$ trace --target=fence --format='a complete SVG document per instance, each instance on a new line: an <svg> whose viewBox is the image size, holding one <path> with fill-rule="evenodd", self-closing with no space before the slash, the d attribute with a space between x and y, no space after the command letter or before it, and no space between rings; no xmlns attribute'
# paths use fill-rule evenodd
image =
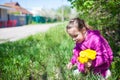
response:
<svg viewBox="0 0 120 80"><path fill-rule="evenodd" d="M0 27L9 27L20 26L24 25L29 24L32 22L32 16L30 15L8 15L8 20L6 21L0 21Z"/></svg>
<svg viewBox="0 0 120 80"><path fill-rule="evenodd" d="M9 15L8 17L9 17L8 23L10 22L11 25L10 26L21 26L26 24L26 16L22 16L22 15L20 15L18 16L18 15ZM8 26L9 27L9 26Z"/></svg>

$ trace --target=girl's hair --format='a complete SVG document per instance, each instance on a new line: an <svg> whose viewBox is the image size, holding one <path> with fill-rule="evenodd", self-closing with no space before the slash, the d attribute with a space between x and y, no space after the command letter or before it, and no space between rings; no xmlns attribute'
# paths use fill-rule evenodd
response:
<svg viewBox="0 0 120 80"><path fill-rule="evenodd" d="M92 29L91 27L84 22L85 21L79 18L74 18L72 19L71 19L66 27L67 30L73 27L76 27L80 30L84 28L87 30Z"/></svg>

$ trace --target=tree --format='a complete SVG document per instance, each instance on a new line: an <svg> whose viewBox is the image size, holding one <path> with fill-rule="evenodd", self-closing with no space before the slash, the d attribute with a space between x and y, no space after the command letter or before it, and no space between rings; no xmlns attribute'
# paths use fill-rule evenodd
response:
<svg viewBox="0 0 120 80"><path fill-rule="evenodd" d="M79 13L79 15L80 17L85 19L90 22L92 18L92 20L93 20L91 24L93 24L93 26L104 24L104 26L106 22L106 25L110 23L109 21L108 23L108 19L115 18L113 17L119 16L120 12L120 7L119 9L120 5L120 0L98 0L100 1L93 0L87 1L89 0L67 0L71 2L73 8L74 7L75 7ZM94 21L98 20L97 21L97 22Z"/></svg>
<svg viewBox="0 0 120 80"><path fill-rule="evenodd" d="M65 20L68 19L69 19L69 15L71 12L71 8L68 6L64 5L60 7L57 9L57 14L62 17L62 8L63 10L63 16Z"/></svg>

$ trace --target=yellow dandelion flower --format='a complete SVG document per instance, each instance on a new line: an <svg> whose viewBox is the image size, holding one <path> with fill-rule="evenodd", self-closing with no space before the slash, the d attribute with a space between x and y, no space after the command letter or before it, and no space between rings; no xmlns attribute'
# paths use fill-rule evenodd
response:
<svg viewBox="0 0 120 80"><path fill-rule="evenodd" d="M84 51L82 51L78 54L80 54L80 57L85 57L86 56L86 52Z"/></svg>
<svg viewBox="0 0 120 80"><path fill-rule="evenodd" d="M78 57L78 61L81 63L85 63L88 62L88 58L86 56L84 57Z"/></svg>
<svg viewBox="0 0 120 80"><path fill-rule="evenodd" d="M96 51L89 49L85 49L87 50L84 50L79 53L81 55L78 57L78 61L81 63L85 63L88 62L89 58L90 60L94 60L96 57Z"/></svg>
<svg viewBox="0 0 120 80"><path fill-rule="evenodd" d="M89 59L94 60L96 57L96 51L88 49L84 51L87 53L86 55Z"/></svg>

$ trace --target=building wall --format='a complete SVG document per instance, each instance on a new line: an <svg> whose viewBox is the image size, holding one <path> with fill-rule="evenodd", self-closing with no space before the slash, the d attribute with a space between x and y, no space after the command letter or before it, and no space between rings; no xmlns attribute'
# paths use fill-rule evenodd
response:
<svg viewBox="0 0 120 80"><path fill-rule="evenodd" d="M8 19L7 15L8 17L7 13L7 10L5 9L0 9L0 21L7 21Z"/></svg>
<svg viewBox="0 0 120 80"><path fill-rule="evenodd" d="M26 25L26 16L18 15L9 15L9 20L14 21L16 21L16 26L19 26Z"/></svg>
<svg viewBox="0 0 120 80"><path fill-rule="evenodd" d="M8 11L9 10L0 8L0 28L9 27L22 26L23 25L30 24L32 21L32 16L26 15L22 15L8 14L7 10Z"/></svg>

